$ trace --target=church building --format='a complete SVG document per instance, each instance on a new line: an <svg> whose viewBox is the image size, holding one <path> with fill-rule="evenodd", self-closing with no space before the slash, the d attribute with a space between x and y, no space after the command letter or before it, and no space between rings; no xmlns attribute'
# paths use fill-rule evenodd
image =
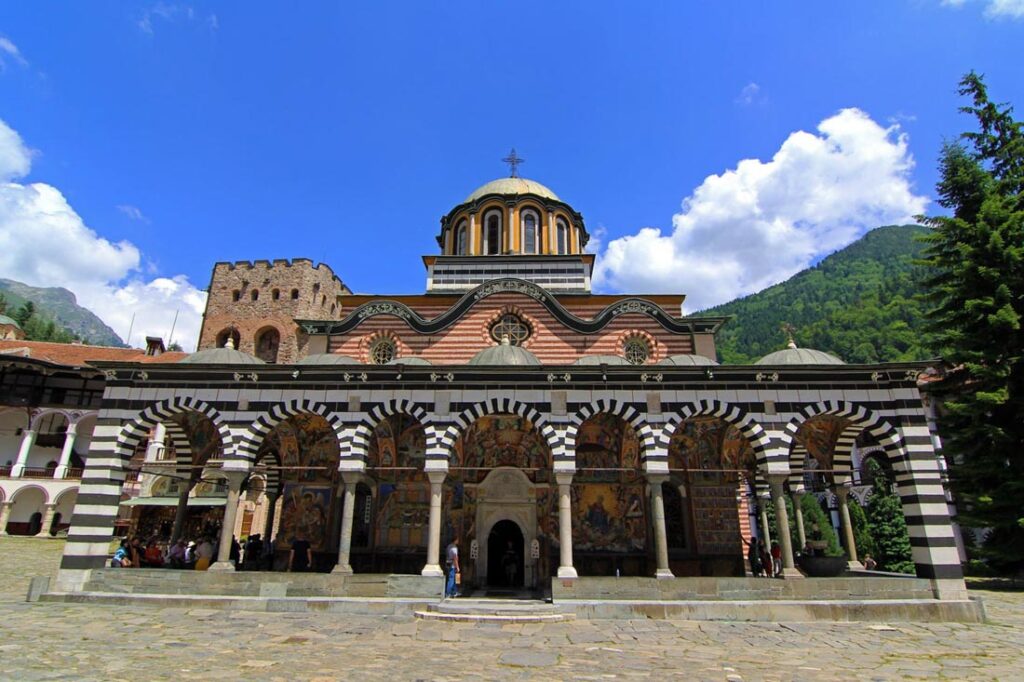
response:
<svg viewBox="0 0 1024 682"><path fill-rule="evenodd" d="M174 538L189 533L190 510L204 491L220 491L218 569L230 569L231 535L276 537L278 567L296 537L312 544L315 569L324 573L442 575L444 547L458 538L466 585L544 590L552 581L599 576L744 576L749 539L768 533L767 502L772 501L785 578L800 577L794 554L814 538L798 512L813 475L834 493L848 562L858 562L846 501L862 460L875 456L893 473L908 525L917 577L931 581L936 598L965 598L943 474L917 380L927 363L850 365L827 353L791 346L750 366L719 365L714 336L728 318L682 315L683 295L596 294L590 288L596 255L584 251L590 237L582 215L549 188L514 174L479 186L441 218L435 253L424 256L424 292L390 296L354 294L328 266L301 259L215 264L198 350L178 361L96 361L106 379L58 579L63 589L81 589L92 570L105 566L126 479L141 470L161 496L177 499L144 532Z"/></svg>

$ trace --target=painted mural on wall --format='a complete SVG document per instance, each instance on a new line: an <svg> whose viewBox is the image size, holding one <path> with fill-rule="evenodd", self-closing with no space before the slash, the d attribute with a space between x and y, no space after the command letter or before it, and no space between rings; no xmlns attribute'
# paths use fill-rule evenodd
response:
<svg viewBox="0 0 1024 682"><path fill-rule="evenodd" d="M334 508L338 478L337 468L340 451L334 431L323 417L313 414L300 414L283 421L270 432L262 445L260 457L267 451L275 452L281 464L282 504L278 540L278 547L287 548L300 531L316 551L328 551L333 545L330 535L331 520L336 512ZM266 461L275 461L272 456Z"/></svg>
<svg viewBox="0 0 1024 682"><path fill-rule="evenodd" d="M822 415L813 418L802 424L795 437L796 441L805 447L808 453L817 463L819 469L832 469L835 446L842 432L851 422L829 415ZM831 481L831 473L826 476Z"/></svg>
<svg viewBox="0 0 1024 682"><path fill-rule="evenodd" d="M534 482L548 481L550 466L550 450L544 437L525 419L516 415L485 416L477 420L457 442L453 450L451 466L463 467L462 480L475 483L482 481L492 468L507 466L519 468Z"/></svg>
<svg viewBox="0 0 1024 682"><path fill-rule="evenodd" d="M368 471L377 481L376 511L374 518L374 544L379 548L401 550L425 547L428 540L429 506L429 484L423 469L426 450L425 432L418 420L403 414L397 414L382 420L375 429L368 447L367 463Z"/></svg>
<svg viewBox="0 0 1024 682"><path fill-rule="evenodd" d="M573 534L574 551L627 552L645 551L647 541L647 522L646 485L640 471L639 442L633 427L615 415L601 413L585 421L578 430L576 452L577 473L572 484ZM557 534L557 517L551 530Z"/></svg>
<svg viewBox="0 0 1024 682"><path fill-rule="evenodd" d="M192 464L202 466L209 460L220 456L222 447L220 434L210 419L201 413L186 411L172 416L171 420L181 427L188 438L192 453ZM198 470L194 469L193 474L198 478Z"/></svg>

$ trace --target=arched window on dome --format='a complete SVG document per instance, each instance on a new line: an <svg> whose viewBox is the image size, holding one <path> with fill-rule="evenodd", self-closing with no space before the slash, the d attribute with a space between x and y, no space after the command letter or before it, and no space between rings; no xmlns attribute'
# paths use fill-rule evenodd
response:
<svg viewBox="0 0 1024 682"><path fill-rule="evenodd" d="M456 230L455 251L456 255L467 255L468 239L468 232L465 219L459 223L459 224Z"/></svg>
<svg viewBox="0 0 1024 682"><path fill-rule="evenodd" d="M556 243L557 247L556 254L567 254L568 234L568 229L567 225L563 219L559 218L556 222Z"/></svg>
<svg viewBox="0 0 1024 682"><path fill-rule="evenodd" d="M502 230L502 217L500 211L495 210L487 213L484 219L485 228L484 241L484 252L489 255L497 254L501 254Z"/></svg>
<svg viewBox="0 0 1024 682"><path fill-rule="evenodd" d="M524 210L522 214L522 252L528 254L537 254L538 232L539 220L537 214L531 210Z"/></svg>
<svg viewBox="0 0 1024 682"><path fill-rule="evenodd" d="M255 340L255 355L266 363L272 364L277 362L278 353L280 344L280 333L275 327L268 327L257 333Z"/></svg>

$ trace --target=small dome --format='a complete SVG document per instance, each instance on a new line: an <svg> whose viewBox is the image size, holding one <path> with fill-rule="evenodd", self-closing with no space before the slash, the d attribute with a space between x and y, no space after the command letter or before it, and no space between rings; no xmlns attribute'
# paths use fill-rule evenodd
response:
<svg viewBox="0 0 1024 682"><path fill-rule="evenodd" d="M347 355L328 353L322 353L320 354L313 354L299 360L296 364L301 365L355 365L364 364Z"/></svg>
<svg viewBox="0 0 1024 682"><path fill-rule="evenodd" d="M389 365L431 365L432 363L425 359L419 357L411 356L409 357L400 357L392 360L387 363Z"/></svg>
<svg viewBox="0 0 1024 682"><path fill-rule="evenodd" d="M238 365L265 365L264 361L252 355L236 350L230 345L225 347L205 349L188 355L179 361L180 364Z"/></svg>
<svg viewBox="0 0 1024 682"><path fill-rule="evenodd" d="M0 325L10 325L15 327L21 330L21 328L17 321L12 318L5 315L0 314Z"/></svg>
<svg viewBox="0 0 1024 682"><path fill-rule="evenodd" d="M479 352L469 361L468 365L511 366L537 366L541 364L535 355L523 348L511 345L508 337L503 337L501 344L487 348Z"/></svg>
<svg viewBox="0 0 1024 682"><path fill-rule="evenodd" d="M684 366L704 366L719 365L716 361L701 355L693 354L678 354L666 358L655 364L661 365Z"/></svg>
<svg viewBox="0 0 1024 682"><path fill-rule="evenodd" d="M463 203L471 202L488 194L509 195L531 194L557 201L561 201L553 191L540 183L528 179L516 177L508 177L494 180L483 185L470 194Z"/></svg>
<svg viewBox="0 0 1024 682"><path fill-rule="evenodd" d="M623 357L614 355L586 355L581 357L572 364L577 365L624 365L629 364Z"/></svg>
<svg viewBox="0 0 1024 682"><path fill-rule="evenodd" d="M770 353L756 362L757 365L840 365L845 364L842 360L828 353L818 350L793 347Z"/></svg>

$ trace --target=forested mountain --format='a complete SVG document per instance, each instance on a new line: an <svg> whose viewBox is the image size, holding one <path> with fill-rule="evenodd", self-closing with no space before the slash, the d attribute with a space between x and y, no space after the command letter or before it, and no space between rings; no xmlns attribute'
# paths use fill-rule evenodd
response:
<svg viewBox="0 0 1024 682"><path fill-rule="evenodd" d="M34 287L12 280L0 278L0 292L6 301L7 316L16 317L16 312L28 301L34 305L36 321L26 332L41 331L41 334L29 334L30 339L36 336L48 337L35 339L61 341L70 340L71 335L93 345L125 347L124 343L119 336L96 315L78 304L75 295L67 289L56 287L46 288ZM50 322L56 323L57 334L46 335L46 327L50 327ZM68 334L68 340L61 334L65 329Z"/></svg>
<svg viewBox="0 0 1024 682"><path fill-rule="evenodd" d="M720 360L728 364L752 363L770 352L784 348L787 341L782 326L787 323L795 327L795 340L799 346L831 352L849 363L864 363L929 359L933 354L925 347L923 329L925 304L914 297L923 290L920 286L921 272L914 262L921 254L924 245L915 238L927 232L927 228L909 225L877 228L847 247L827 257L814 267L800 272L788 280L758 293L706 310L702 314L735 316L718 334L717 343Z"/></svg>

